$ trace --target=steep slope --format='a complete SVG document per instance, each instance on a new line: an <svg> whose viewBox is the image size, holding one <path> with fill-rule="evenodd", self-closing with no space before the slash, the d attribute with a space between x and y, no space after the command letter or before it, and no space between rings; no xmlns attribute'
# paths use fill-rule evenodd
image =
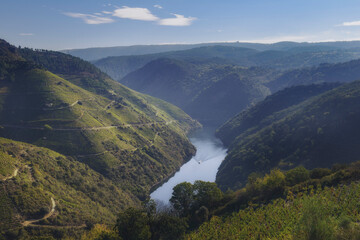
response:
<svg viewBox="0 0 360 240"><path fill-rule="evenodd" d="M242 110L258 101L262 100L266 95L270 94L269 90L256 80L256 78L251 78L247 77L245 72L245 74L233 72L233 73L229 72L228 74L202 91L193 99L194 100L183 109L194 118L200 121L202 124L210 126L218 126L237 113Z"/></svg>
<svg viewBox="0 0 360 240"><path fill-rule="evenodd" d="M268 117L275 113L294 105L298 104L311 97L315 96L339 86L341 83L324 83L322 84L316 84L305 86L298 86L284 89L267 97L262 101L250 108L243 111L228 121L216 131L216 136L221 139L225 146L229 146L234 141L236 137L240 135L246 131L253 132L266 125L271 121L275 120Z"/></svg>
<svg viewBox="0 0 360 240"><path fill-rule="evenodd" d="M180 107L203 124L217 126L249 105L264 98L270 92L261 84L277 73L269 69L255 68L248 68L232 66L225 66L213 64L194 64L184 61L163 58L152 61L142 68L127 75L121 82L136 90L168 101Z"/></svg>
<svg viewBox="0 0 360 240"><path fill-rule="evenodd" d="M49 148L84 163L103 176L113 181L119 188L130 192L141 199L145 198L152 186L158 183L178 169L184 161L188 159L194 154L195 150L185 136L186 132L199 125L179 109L162 101L137 93L115 82L99 71L91 71L91 64L64 54L44 51L45 52L30 52L32 57L40 67L35 67L34 63L22 60L23 64L17 64L17 68L9 69L9 75L0 81L0 135L7 138L18 140ZM54 74L44 69L51 66L60 76ZM9 57L8 65L15 64L13 59ZM148 104L153 101L157 106ZM65 77L72 82L66 81ZM82 86L90 91L84 90Z"/></svg>
<svg viewBox="0 0 360 240"><path fill-rule="evenodd" d="M266 85L273 91L276 91L283 88L292 86L309 84L325 82L335 82L339 81L344 82L349 82L360 79L360 60L355 60L336 64L322 64L319 66L311 68L297 69L287 72L275 79Z"/></svg>
<svg viewBox="0 0 360 240"><path fill-rule="evenodd" d="M119 101L126 99L133 107L141 112L143 112L151 117L156 112L161 114L155 114L156 116L155 120L159 117L177 120L179 124L175 124L171 126L180 133L187 132L195 128L199 127L198 123L194 121L180 109L165 102L136 92L111 79L108 75L102 72L92 64L72 56L58 52L42 50L38 51L34 51L25 48L19 50L19 54L26 59L58 75L80 87L89 91L105 97L112 100Z"/></svg>
<svg viewBox="0 0 360 240"><path fill-rule="evenodd" d="M228 154L219 169L216 181L223 189L229 188L236 188L243 185L252 172L264 173L273 168L280 168L285 169L299 165L303 165L308 168L321 167L328 167L335 163L346 163L358 160L360 139L360 129L358 125L360 118L359 106L360 102L360 82L356 81L339 87L280 111L273 113L267 117L266 123L253 130L243 131L230 146ZM237 128L241 129L241 125Z"/></svg>
<svg viewBox="0 0 360 240"><path fill-rule="evenodd" d="M48 149L7 139L0 138L0 225L0 233L25 226L34 227L41 225L51 225L55 229L64 229L68 227L83 228L88 224L99 222L112 223L116 218L117 212L129 206L139 204L138 199L128 191L124 191L109 180L90 168L85 164Z"/></svg>

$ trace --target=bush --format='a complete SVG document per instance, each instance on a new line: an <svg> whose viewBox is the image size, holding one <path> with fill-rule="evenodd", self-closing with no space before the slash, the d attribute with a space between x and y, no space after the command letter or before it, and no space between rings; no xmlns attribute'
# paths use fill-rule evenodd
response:
<svg viewBox="0 0 360 240"><path fill-rule="evenodd" d="M310 179L310 174L308 170L302 166L300 166L286 172L285 176L286 178L286 182L288 186L292 186L302 182L306 181Z"/></svg>

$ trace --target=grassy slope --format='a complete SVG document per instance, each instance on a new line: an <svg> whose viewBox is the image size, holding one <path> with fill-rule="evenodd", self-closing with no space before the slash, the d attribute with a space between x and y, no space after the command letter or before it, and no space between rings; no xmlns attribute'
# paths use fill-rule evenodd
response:
<svg viewBox="0 0 360 240"><path fill-rule="evenodd" d="M21 223L26 220L42 218L50 210L51 202L50 200L52 196L56 203L56 214L48 219L35 224L40 224L60 226L81 226L85 223L94 222L102 222L111 223L115 218L117 212L124 208L138 203L137 198L129 192L124 191L100 174L90 169L87 165L48 149L7 139L0 138L0 207L0 232L14 228L21 227ZM19 171L16 177L4 181L4 177L10 176L16 168Z"/></svg>
<svg viewBox="0 0 360 240"><path fill-rule="evenodd" d="M32 143L49 148L74 157L87 164L100 173L114 180L125 189L130 189L139 196L143 196L153 185L169 175L179 167L184 159L188 159L194 153L194 149L186 138L175 131L180 129L170 120L155 116L157 112L153 111L153 120L136 108L124 98L120 100L111 100L91 93L49 72L37 69L22 72L18 71L13 82L3 82L1 99L2 105L1 123L4 127L1 131L2 136ZM95 130L91 128L109 126L111 128ZM126 125L128 124L141 124L139 125ZM51 126L46 129L45 125ZM149 106L144 104L144 108ZM173 130L170 125L174 125ZM82 132L78 128L83 128Z"/></svg>
<svg viewBox="0 0 360 240"><path fill-rule="evenodd" d="M188 235L187 239L192 239L196 240L201 239L315 239L305 237L311 232L307 229L316 229L326 236L315 238L318 239L356 239L355 234L359 235L359 229L357 223L360 219L358 198L360 197L360 183L353 183L350 185L315 190L312 188L304 189L308 194L299 193L298 195L289 194L287 199L276 199L271 203L257 207L251 206L223 219L219 217L213 217L210 221L203 224L199 229Z"/></svg>
<svg viewBox="0 0 360 240"><path fill-rule="evenodd" d="M216 181L223 189L228 187L235 188L241 186L245 183L249 174L253 172L264 173L275 167L287 169L301 164L309 168L320 167L327 167L336 162L350 162L358 160L359 152L357 146L360 142L358 137L360 130L358 123L360 116L359 108L360 100L360 82L355 82L342 86L294 106L273 114L267 117L267 124L253 131L243 132L231 145L228 155L220 167Z"/></svg>
<svg viewBox="0 0 360 240"><path fill-rule="evenodd" d="M53 225L70 223L99 222L111 222L120 209L127 206L139 204L139 200L145 199L151 188L173 173L196 152L185 135L200 125L177 107L154 98L140 94L117 83L89 63L65 54L43 51L20 50L0 41L0 77L0 136L44 147L58 152L55 158L56 164L65 166L54 175L52 166L57 169L51 162L48 152L37 151L23 161L40 161L38 169L54 178L52 187L40 180L36 183L28 184L29 192L25 192L23 197L16 197L26 188L16 182L2 194L5 203L0 209L9 217L13 216L13 211L22 208L24 202L30 202L24 211L29 211L26 220L38 214L40 204L44 213L50 203L49 196L53 196L61 208L60 198L70 204L65 203L64 214L47 224ZM5 155L0 174L9 176L15 165L14 158ZM79 205L90 200L88 204L75 209L75 204ZM16 163L23 166L21 154ZM20 172L19 177L28 182L25 175ZM17 223L25 218L21 212L21 218L16 217ZM35 197L39 189L39 202ZM114 191L114 195L110 197L108 191ZM87 175L96 177L83 179ZM8 218L3 221L13 223ZM14 149L21 148L19 143ZM19 52L27 59L20 57ZM58 74L51 73L49 69Z"/></svg>

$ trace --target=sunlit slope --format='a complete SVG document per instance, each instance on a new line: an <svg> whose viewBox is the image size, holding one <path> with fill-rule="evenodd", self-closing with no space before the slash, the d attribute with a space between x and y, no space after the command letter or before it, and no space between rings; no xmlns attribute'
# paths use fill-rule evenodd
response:
<svg viewBox="0 0 360 240"><path fill-rule="evenodd" d="M82 88L112 100L121 100L125 98L132 106L135 109L146 114L150 117L156 116L156 118L171 119L177 120L179 124L175 124L171 125L172 128L181 134L186 133L191 130L199 127L199 124L193 120L185 113L180 109L172 105L154 98L150 98L147 96L134 91L115 81L106 74L102 72L96 67L88 62L76 57L58 52L45 50L35 51L26 48L24 49L19 49L18 51L20 55L29 61L34 63L69 81ZM174 126L180 127L175 129ZM162 114L154 114L154 112L158 113Z"/></svg>
<svg viewBox="0 0 360 240"><path fill-rule="evenodd" d="M86 165L51 150L11 140L0 138L0 232L14 228L21 227L27 224L32 225L50 225L60 227L67 226L84 227L89 223L114 221L117 212L126 207L138 203L137 198L130 193L124 191L109 180L91 169ZM25 222L28 220L41 219L52 211L52 198L54 202L54 213L41 221L35 222Z"/></svg>
<svg viewBox="0 0 360 240"><path fill-rule="evenodd" d="M200 125L179 109L167 103L137 93L113 81L90 64L81 60L62 54L58 57L55 53L53 62L46 54L47 65L52 66L54 71L67 73L60 76L50 72L38 62L32 63L20 58L20 63L12 57L7 54L5 63L1 65L7 72L0 82L0 135L7 138L18 140L49 148L86 164L99 173L112 180L122 189L129 190L142 200L149 192L150 188L173 173L187 160L194 154L195 150L185 135L189 131ZM42 58L35 52L30 52L35 57ZM57 60L65 65L57 65ZM70 78L72 82L66 80L62 77ZM154 102L157 106L149 103Z"/></svg>

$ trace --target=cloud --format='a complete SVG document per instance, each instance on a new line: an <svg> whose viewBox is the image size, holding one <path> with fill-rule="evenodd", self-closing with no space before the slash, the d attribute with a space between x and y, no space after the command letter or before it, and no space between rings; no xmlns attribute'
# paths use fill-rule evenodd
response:
<svg viewBox="0 0 360 240"><path fill-rule="evenodd" d="M360 26L360 21L354 21L350 22L345 22L338 26Z"/></svg>
<svg viewBox="0 0 360 240"><path fill-rule="evenodd" d="M20 36L32 36L35 34L33 33L19 33Z"/></svg>
<svg viewBox="0 0 360 240"><path fill-rule="evenodd" d="M183 15L177 14L171 14L175 16L175 18L170 18L160 19L158 23L159 25L170 26L187 26L191 25L193 21L197 19L198 18L190 17L184 17Z"/></svg>
<svg viewBox="0 0 360 240"><path fill-rule="evenodd" d="M164 8L163 7L159 5L153 5L153 7L160 9Z"/></svg>
<svg viewBox="0 0 360 240"><path fill-rule="evenodd" d="M113 12L107 11L102 11L103 14L113 14Z"/></svg>
<svg viewBox="0 0 360 240"><path fill-rule="evenodd" d="M90 14L74 13L69 12L64 14L70 17L76 18L80 18L81 19L87 24L101 24L110 23L114 22L114 20L110 18L106 17L101 17L94 15Z"/></svg>
<svg viewBox="0 0 360 240"><path fill-rule="evenodd" d="M121 8L115 9L114 13L113 11L113 16L121 18L131 19L133 20L152 21L157 21L159 18L151 13L147 8L133 8L125 6L124 6Z"/></svg>

